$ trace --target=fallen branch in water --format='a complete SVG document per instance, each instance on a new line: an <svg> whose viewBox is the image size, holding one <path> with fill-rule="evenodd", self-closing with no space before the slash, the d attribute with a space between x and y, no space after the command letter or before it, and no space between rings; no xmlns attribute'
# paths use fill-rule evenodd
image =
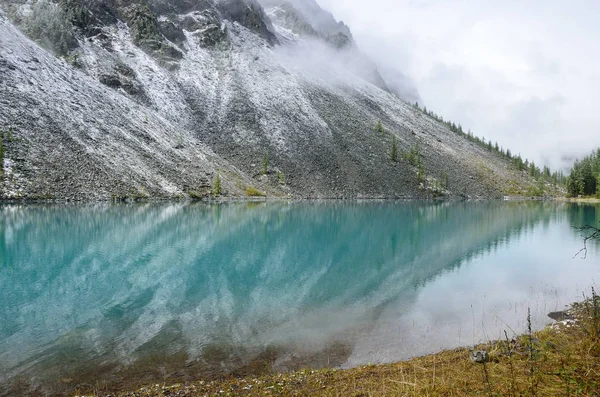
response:
<svg viewBox="0 0 600 397"><path fill-rule="evenodd" d="M587 226L574 228L581 232L585 238L584 239L584 247L572 258L574 259L582 253L585 253L582 259L586 259L588 250L587 247L587 243L588 241L597 239L600 240L600 229L590 225L585 225Z"/></svg>

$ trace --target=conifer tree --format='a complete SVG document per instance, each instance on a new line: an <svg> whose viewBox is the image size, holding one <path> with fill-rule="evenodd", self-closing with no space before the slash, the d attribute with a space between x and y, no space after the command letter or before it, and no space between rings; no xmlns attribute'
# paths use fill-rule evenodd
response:
<svg viewBox="0 0 600 397"><path fill-rule="evenodd" d="M375 130L383 135L385 132L383 125L381 121L378 121L377 125L376 123L376 127Z"/></svg>
<svg viewBox="0 0 600 397"><path fill-rule="evenodd" d="M213 183L212 194L215 196L220 196L222 193L221 183L220 176L221 175L217 174Z"/></svg>

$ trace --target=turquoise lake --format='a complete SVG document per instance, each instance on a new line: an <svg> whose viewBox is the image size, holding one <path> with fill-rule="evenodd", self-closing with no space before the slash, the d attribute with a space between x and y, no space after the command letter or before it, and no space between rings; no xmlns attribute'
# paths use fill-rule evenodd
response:
<svg viewBox="0 0 600 397"><path fill-rule="evenodd" d="M402 360L448 348L467 345L525 331L528 307L536 329L552 321L546 315L590 293L600 277L599 246L590 243L586 259L576 253L583 247L583 239L575 227L600 224L600 206L545 202L278 202L222 204L25 205L9 204L0 206L0 395L25 395L37 389L50 396L85 389L109 389L150 383L183 381L227 373L250 374L269 368L282 371L306 367L346 367Z"/></svg>

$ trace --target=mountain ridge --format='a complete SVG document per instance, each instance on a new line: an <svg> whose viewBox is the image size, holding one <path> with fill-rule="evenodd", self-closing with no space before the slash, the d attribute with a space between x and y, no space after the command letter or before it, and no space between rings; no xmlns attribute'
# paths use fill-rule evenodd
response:
<svg viewBox="0 0 600 397"><path fill-rule="evenodd" d="M41 198L78 199L209 197L216 175L220 176L226 196L243 197L250 186L275 197L352 198L502 197L509 186L532 184L531 178L513 169L509 162L464 139L398 97L386 85L374 62L363 56L351 37L341 48L318 34L285 35L287 14L274 18L275 10L253 0L199 1L130 1L62 0L58 3L42 0L34 4L3 4L22 31L35 38L36 32L57 42L44 45L53 48L58 58L25 37L5 15L0 13L0 102L0 129L4 130L4 173L0 191L1 199ZM395 161L390 157L393 144L400 154L418 149L419 162ZM335 28L342 34L347 28L331 17ZM264 156L270 158L266 167L262 166ZM297 11L295 18L307 18ZM385 129L377 131L379 121Z"/></svg>

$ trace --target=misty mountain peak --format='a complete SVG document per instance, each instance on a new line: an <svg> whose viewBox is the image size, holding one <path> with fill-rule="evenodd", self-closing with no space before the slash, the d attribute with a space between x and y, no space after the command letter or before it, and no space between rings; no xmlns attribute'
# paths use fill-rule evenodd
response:
<svg viewBox="0 0 600 397"><path fill-rule="evenodd" d="M303 36L308 36L321 39L339 48L354 44L353 38L349 28L342 22L336 21L332 14L323 9L314 0L261 0L261 4L263 4L271 18L275 20L280 26L296 35Z"/></svg>
<svg viewBox="0 0 600 397"><path fill-rule="evenodd" d="M170 71L178 70L188 51L198 45L202 48L227 51L234 42L239 43L270 46L289 45L296 46L301 40L319 53L319 42L337 50L324 57L313 57L327 63L329 58L348 71L378 87L412 101L418 95L408 79L391 79L382 77L377 64L362 53L354 41L351 31L344 23L336 20L331 13L323 9L313 0L178 0L39 0L31 2L8 0L1 5L18 25L32 38L48 49L91 74L97 76L101 82L109 82L109 86L137 86L136 82L126 81L119 85L116 80L123 80L113 72L110 78L100 77L106 73L98 73L98 65L90 67L90 49L96 54L98 49L90 48L91 42L109 53L110 57L119 58L114 50L120 40L115 35L115 28L126 27L126 34L133 44L151 56L162 67ZM236 25L254 34L261 40L239 40L240 36L229 31ZM121 59L114 61L118 64L127 63ZM399 71L386 76L400 76ZM139 89L127 89L138 93Z"/></svg>
<svg viewBox="0 0 600 397"><path fill-rule="evenodd" d="M224 18L232 22L236 22L261 36L270 44L276 44L277 40L274 33L272 32L273 28L261 5L255 0L217 0L217 6Z"/></svg>

